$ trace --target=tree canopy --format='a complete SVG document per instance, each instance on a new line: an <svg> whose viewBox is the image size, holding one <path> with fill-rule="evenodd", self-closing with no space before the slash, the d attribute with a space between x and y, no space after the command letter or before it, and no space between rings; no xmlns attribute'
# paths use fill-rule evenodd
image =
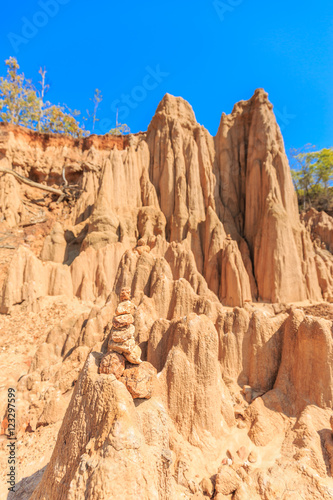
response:
<svg viewBox="0 0 333 500"><path fill-rule="evenodd" d="M316 152L314 146L308 144L300 149L292 149L289 154L290 158L291 169L294 185L297 193L299 205L302 211L314 206L317 210L333 211L333 188L332 184L333 178L333 148L325 148Z"/></svg>
<svg viewBox="0 0 333 500"><path fill-rule="evenodd" d="M0 77L0 121L6 122L27 127L40 132L45 132L65 134L75 137L83 137L90 133L85 127L84 123L90 121L92 128L92 132L94 132L96 122L100 120L97 116L98 107L102 100L102 95L100 90L96 89L92 99L93 105L93 111L87 110L87 117L81 117L80 111L70 109L67 105L54 104L45 99L50 86L46 82L46 69L40 68L39 72L41 79L36 88L31 80L27 79L24 74L19 72L20 67L16 58L11 57L5 61L7 68L7 75ZM120 135L131 132L129 128L126 124L118 124L116 119L116 127L110 130L110 134Z"/></svg>

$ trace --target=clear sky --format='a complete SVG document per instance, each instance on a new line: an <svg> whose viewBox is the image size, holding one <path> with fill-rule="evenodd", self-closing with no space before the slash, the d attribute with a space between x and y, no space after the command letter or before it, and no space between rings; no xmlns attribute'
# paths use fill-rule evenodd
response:
<svg viewBox="0 0 333 500"><path fill-rule="evenodd" d="M84 112L89 107L95 88L102 89L103 101L100 107L98 129L104 133L115 124L115 110L119 106L119 121L128 123L132 132L146 129L160 100L166 92L185 98L192 105L198 121L215 136L222 112L230 113L235 102L250 98L257 87L263 87L268 92L284 136L286 147L300 147L309 142L320 148L333 146L333 0L327 0L231 0L201 1L197 0L142 1L132 0L114 2L109 0L2 0L1 5L0 30L0 74L5 72L4 60L10 56L15 56L26 76L39 81L38 68L46 65L48 80L51 86L48 97L53 103L65 103Z"/></svg>

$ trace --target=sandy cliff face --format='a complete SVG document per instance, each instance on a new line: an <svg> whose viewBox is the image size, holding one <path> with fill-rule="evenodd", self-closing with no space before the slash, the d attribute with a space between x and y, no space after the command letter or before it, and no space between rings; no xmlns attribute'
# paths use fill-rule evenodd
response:
<svg viewBox="0 0 333 500"><path fill-rule="evenodd" d="M43 135L0 123L0 173L0 229L1 313L2 335L17 347L15 370L9 341L0 356L11 375L10 383L16 384L19 448L31 447L35 462L26 450L20 457L22 470L19 487L20 498L48 499L115 498L172 499L185 498L274 499L332 498L333 444L330 420L332 403L332 305L310 305L310 301L333 301L332 225L329 216L312 212L300 219L282 137L266 93L259 89L250 100L237 103L229 117L223 114L217 135L213 137L198 123L188 102L167 94L160 103L146 133L120 137L91 137L81 140ZM144 362L138 372L126 365L127 381L135 385L148 365L156 375L148 399L136 398L112 372L111 360L104 371L98 367L109 347L112 323L123 287L130 288L133 304L133 346L139 344ZM59 196L26 184L7 171L15 172L43 185L57 189L64 182L75 186L75 196L59 200ZM27 343L17 332L24 327ZM6 415L3 411L2 433L6 428ZM125 331L119 326L118 337L124 339Z"/></svg>
<svg viewBox="0 0 333 500"><path fill-rule="evenodd" d="M258 90L250 101L237 103L234 108L233 113L229 116L222 115L219 131L215 139L221 180L219 189L222 203L230 210L238 232L245 238L249 248L260 299L275 302L280 301L302 300L306 298L320 298L320 290L317 282L313 251L308 237L299 222L297 203L280 130L274 118L272 106L267 99L267 94Z"/></svg>
<svg viewBox="0 0 333 500"><path fill-rule="evenodd" d="M271 302L303 300L309 298L320 299L327 288L318 277L315 253L307 232L300 223L295 196L281 134L265 92L259 89L250 100L236 105L231 115L223 117L215 139L197 123L192 108L185 101L167 94L162 100L146 133L126 138L126 144L96 137L79 141L52 137L48 138L2 126L1 166L45 183L60 183L63 169L69 182L80 184L78 198L69 211L63 235L59 227L54 229L45 243L40 257L45 261L70 264L74 295L84 299L106 298L114 284L114 272L124 251L133 247L141 236L152 246L155 237L160 236L165 243L178 242L193 255L198 272L204 277L209 287L225 305L243 305L246 301L258 299ZM27 191L32 197L32 188L20 186L14 177L7 175L1 177L2 188L0 200L4 220L12 226L29 222L28 204L22 203L21 192ZM2 307L7 309L14 303L5 290ZM10 286L22 289L22 275Z"/></svg>

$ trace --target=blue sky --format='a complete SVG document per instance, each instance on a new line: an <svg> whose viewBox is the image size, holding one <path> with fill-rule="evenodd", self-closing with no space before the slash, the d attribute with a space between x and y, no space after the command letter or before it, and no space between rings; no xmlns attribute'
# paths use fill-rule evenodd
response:
<svg viewBox="0 0 333 500"><path fill-rule="evenodd" d="M230 113L235 102L250 98L256 88L263 87L268 92L284 136L286 147L300 147L309 142L320 148L333 146L333 0L295 1L240 0L144 2L129 0L125 2L72 0L2 0L0 27L0 74L5 72L4 60L10 56L16 56L26 76L39 81L38 68L46 65L48 80L51 85L48 97L54 103L65 103L84 112L89 107L95 88L102 89L103 99L99 113L101 120L96 127L103 133L115 125L115 109L119 106L119 121L126 122L133 132L146 129L160 100L166 92L181 96L190 102L198 120L215 136L222 112Z"/></svg>

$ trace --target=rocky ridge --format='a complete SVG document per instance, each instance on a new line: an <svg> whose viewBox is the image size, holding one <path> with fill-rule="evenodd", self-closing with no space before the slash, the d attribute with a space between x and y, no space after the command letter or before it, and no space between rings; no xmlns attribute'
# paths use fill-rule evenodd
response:
<svg viewBox="0 0 333 500"><path fill-rule="evenodd" d="M332 286L331 219L325 214L308 213L300 219L281 133L266 93L260 88L249 101L240 101L229 116L223 114L217 135L213 137L198 123L188 102L167 94L161 102L146 132L124 138L92 137L80 140L38 134L0 123L0 166L48 186L58 187L64 179L80 187L76 197L59 201L55 194L42 192L5 173L0 176L1 233L4 243L0 249L2 289L1 306L3 320L25 314L33 336L34 320L47 306L55 316L60 303L69 308L39 339L35 351L29 350L29 363L17 366L11 380L17 380L17 430L20 450L36 436L34 454L42 453L44 441L59 432L53 455L47 454L45 473L39 462L21 456L20 497L38 499L83 498L194 498L273 499L333 498L333 441L330 421L332 404L332 305ZM15 338L8 322L2 332ZM6 433L6 414L3 410L2 432Z"/></svg>

